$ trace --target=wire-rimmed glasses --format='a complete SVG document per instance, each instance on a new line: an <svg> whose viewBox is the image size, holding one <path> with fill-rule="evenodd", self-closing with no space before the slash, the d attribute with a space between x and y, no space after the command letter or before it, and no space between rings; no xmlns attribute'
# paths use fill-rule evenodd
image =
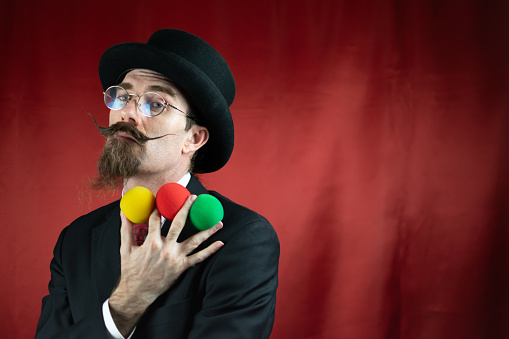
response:
<svg viewBox="0 0 509 339"><path fill-rule="evenodd" d="M107 107L112 110L119 110L126 106L131 101L133 96L138 96L137 106L142 114L148 117L154 117L162 113L168 106L184 114L188 117L191 118L187 113L168 103L164 100L163 96L155 92L147 92L140 95L128 93L127 90L120 86L110 86L104 93L104 101Z"/></svg>

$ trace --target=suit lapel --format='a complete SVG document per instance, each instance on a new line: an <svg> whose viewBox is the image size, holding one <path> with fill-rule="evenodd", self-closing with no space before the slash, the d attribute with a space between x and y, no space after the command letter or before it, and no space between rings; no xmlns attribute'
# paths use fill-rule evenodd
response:
<svg viewBox="0 0 509 339"><path fill-rule="evenodd" d="M194 175L191 175L191 177L190 181L187 186L187 187L191 194L199 195L202 194L208 194L208 190L204 187Z"/></svg>
<svg viewBox="0 0 509 339"><path fill-rule="evenodd" d="M109 297L119 278L120 274L120 218L120 208L119 205L105 216L104 221L93 228L91 238L92 243L91 250L91 274L92 280L95 285L99 301L102 302Z"/></svg>

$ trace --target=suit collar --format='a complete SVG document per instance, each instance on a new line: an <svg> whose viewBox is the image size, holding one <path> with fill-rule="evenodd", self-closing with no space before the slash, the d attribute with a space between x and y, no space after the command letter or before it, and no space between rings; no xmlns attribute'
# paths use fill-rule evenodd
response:
<svg viewBox="0 0 509 339"><path fill-rule="evenodd" d="M197 195L204 194L208 194L208 191L200 182L194 175L191 175L191 178L187 186L187 187L191 194Z"/></svg>

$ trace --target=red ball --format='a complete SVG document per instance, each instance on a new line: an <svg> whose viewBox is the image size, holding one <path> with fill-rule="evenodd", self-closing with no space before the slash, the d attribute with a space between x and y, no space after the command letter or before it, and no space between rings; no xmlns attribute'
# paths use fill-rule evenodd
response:
<svg viewBox="0 0 509 339"><path fill-rule="evenodd" d="M169 220L173 220L178 212L184 204L187 198L191 195L187 188L177 183L167 183L161 187L157 193L156 198L156 204L159 211L162 216Z"/></svg>

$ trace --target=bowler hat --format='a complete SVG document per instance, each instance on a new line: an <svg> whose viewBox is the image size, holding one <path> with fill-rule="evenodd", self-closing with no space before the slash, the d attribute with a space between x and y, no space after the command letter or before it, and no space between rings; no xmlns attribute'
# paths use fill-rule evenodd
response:
<svg viewBox="0 0 509 339"><path fill-rule="evenodd" d="M234 127L229 107L232 103L235 95L235 83L231 71L223 57L211 46L199 37L184 31L172 29L164 29L155 32L149 39L147 43L130 42L117 44L107 49L100 59L99 68L99 74L103 89L120 83L127 72L133 69L148 69L159 73L165 76L182 91L191 104L197 110L195 114L200 125L207 127L209 131L209 141L198 151L194 169L195 173L206 173L216 171L225 165L229 159L233 150L234 140Z"/></svg>

